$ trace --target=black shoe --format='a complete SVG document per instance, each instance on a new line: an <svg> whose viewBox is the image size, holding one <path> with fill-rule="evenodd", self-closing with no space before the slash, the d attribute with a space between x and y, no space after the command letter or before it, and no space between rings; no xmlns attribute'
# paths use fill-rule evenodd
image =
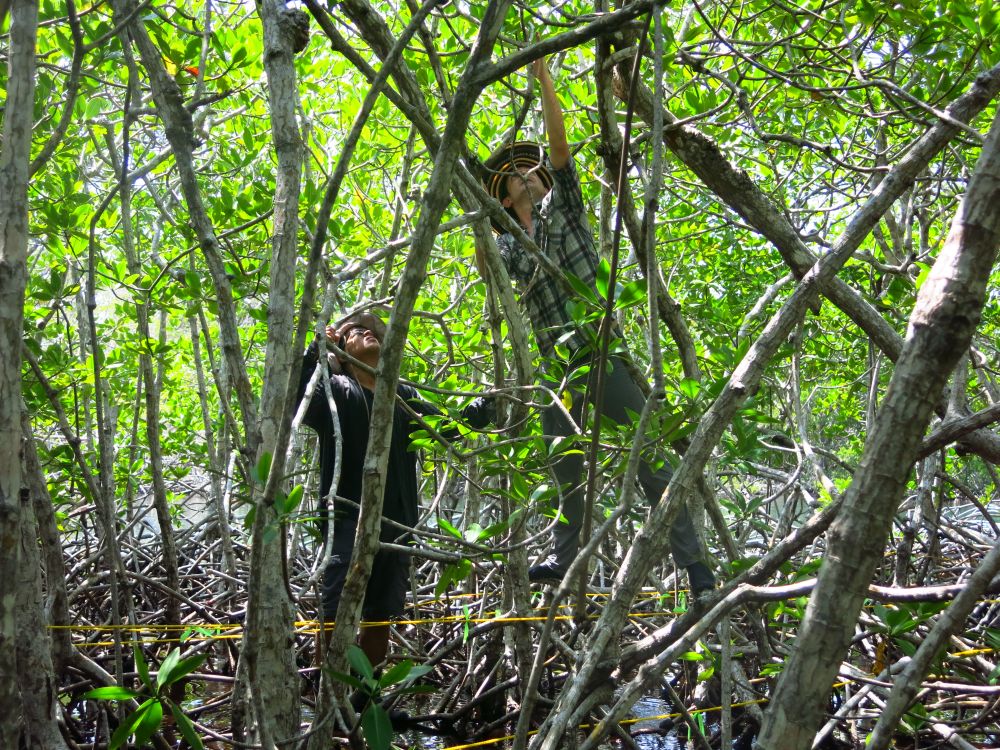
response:
<svg viewBox="0 0 1000 750"><path fill-rule="evenodd" d="M410 714L406 711L402 709L396 709L395 708L387 710L392 728L397 731L405 729L411 725L412 721Z"/></svg>
<svg viewBox="0 0 1000 750"><path fill-rule="evenodd" d="M557 584L561 583L565 576L566 572L566 568L561 567L551 561L546 561L530 567L528 571L529 582L534 583L540 583Z"/></svg>
<svg viewBox="0 0 1000 750"><path fill-rule="evenodd" d="M696 601L703 598L714 590L716 585L716 579L710 568L704 563L699 561L687 566L687 570L692 599Z"/></svg>
<svg viewBox="0 0 1000 750"><path fill-rule="evenodd" d="M355 690L349 695L349 701L356 714L360 715L369 704L371 697L367 691Z"/></svg>
<svg viewBox="0 0 1000 750"><path fill-rule="evenodd" d="M699 606L704 605L707 599L715 590L714 588L710 588L706 589L693 589L690 594L689 601L689 606Z"/></svg>

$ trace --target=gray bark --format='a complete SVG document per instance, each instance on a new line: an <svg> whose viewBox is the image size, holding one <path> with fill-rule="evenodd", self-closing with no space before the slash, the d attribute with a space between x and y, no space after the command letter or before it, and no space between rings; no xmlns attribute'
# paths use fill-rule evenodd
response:
<svg viewBox="0 0 1000 750"><path fill-rule="evenodd" d="M290 408L298 381L298 358L293 353L294 310L299 200L303 149L296 116L298 97L291 42L282 32L275 0L262 0L256 4L264 28L264 66L267 77L273 139L278 160L274 201L270 286L264 384L259 415L260 456L268 452L273 458L263 493L257 493L251 552L248 613L244 655L248 660L254 707L265 748L296 736L299 726L299 690L292 646L294 611L288 592L283 533L269 534L267 530L281 523L274 509L274 500L281 489L291 418Z"/></svg>
<svg viewBox="0 0 1000 750"><path fill-rule="evenodd" d="M147 347L139 353L139 369L142 380L145 410L145 432L148 450L152 489L152 499L160 534L165 585L174 595L167 597L164 604L163 623L181 623L181 602L177 595L180 589L177 549L173 532L173 521L169 506L164 475L160 428L160 381L154 376L153 357ZM131 205L131 183L128 178L131 149L129 129L130 117L126 112L122 149L120 157L110 132L107 139L109 148L117 172L122 221L122 243L128 269L132 274L143 274L144 264L140 261L135 243ZM139 341L151 341L149 320L150 304L148 297L136 302L136 319ZM130 102L139 95L137 71L130 48L125 53L129 71L129 90L126 101ZM183 684L175 687L174 697L179 700L183 694Z"/></svg>
<svg viewBox="0 0 1000 750"><path fill-rule="evenodd" d="M63 559L62 545L50 495L38 458L30 423L25 413L22 418L22 429L25 436L22 479L30 494L40 549L40 563L44 584L44 601L42 605L45 621L49 624L59 626L69 626L70 619L66 583L66 569ZM51 632L53 669L60 675L71 658L74 650L70 630L60 627Z"/></svg>
<svg viewBox="0 0 1000 750"><path fill-rule="evenodd" d="M0 150L0 581L17 581L20 564L21 418L21 375L24 297L27 278L28 210L27 196L35 82L35 51L38 11L36 0L15 0L10 8L11 16L6 101ZM18 717L22 714L19 682L9 677L17 673L18 586L5 586L0 589L0 676L0 717L0 747L18 747Z"/></svg>
<svg viewBox="0 0 1000 750"><path fill-rule="evenodd" d="M488 60L509 4L508 0L490 3L485 12L479 34L469 58L468 66L456 89L438 151L431 179L423 198L420 214L388 327L376 375L377 381L372 411L368 450L364 465L362 500L352 565L346 581L333 635L333 643L346 643L358 625L363 597L377 544L391 437L395 396L404 345L417 294L426 274L426 266L440 218L450 199L452 180L473 106L481 90L481 84L475 84L476 75Z"/></svg>
<svg viewBox="0 0 1000 750"><path fill-rule="evenodd" d="M216 437L208 404L206 379L202 362L201 347L197 318L193 315L188 315L193 359L197 380L200 407L205 440L211 486L211 503L219 536L222 553L223 568L226 574L223 584L227 602L235 597L238 572L228 514L225 506L222 479L225 467L220 458L219 442Z"/></svg>
<svg viewBox="0 0 1000 750"><path fill-rule="evenodd" d="M883 214L897 197L902 185L909 184L925 166L928 152L939 151L939 133L933 130L916 142L850 220L840 240L805 275L797 288L768 324L737 367L723 390L702 418L680 465L669 486L665 499L652 509L646 524L637 536L616 578L612 596L596 626L576 677L560 696L554 712L539 731L532 746L555 750L579 707L584 702L595 678L614 655L617 634L624 626L628 611L646 573L653 564L665 557L669 527L682 504L695 495L699 475L736 411L757 389L768 365L816 299L820 290L829 284L871 230L875 219Z"/></svg>
<svg viewBox="0 0 1000 750"><path fill-rule="evenodd" d="M937 399L960 357L966 352L980 317L986 286L1000 239L1000 216L995 209L1000 201L1000 117L996 118L990 132L945 245L921 289L909 325L906 342L854 479L844 496L844 509L832 528L824 563L790 659L778 684L758 742L760 748L808 747L820 722L828 693L852 634L868 584L881 557L890 526Z"/></svg>
<svg viewBox="0 0 1000 750"><path fill-rule="evenodd" d="M150 38L140 19L132 18L124 24L123 45L133 42L139 52L142 65L147 74L157 112L163 123L165 134L173 153L191 225L196 234L212 278L219 314L220 345L240 407L247 448L246 455L252 457L258 443L255 426L256 404L243 357L231 284L226 274L220 252L219 241L204 204L198 182L193 153L195 142L193 123L176 82L166 70L162 55ZM115 23L125 23L134 7L127 0L113 0Z"/></svg>
<svg viewBox="0 0 1000 750"><path fill-rule="evenodd" d="M36 523L33 507L39 504L34 496L34 487L26 486L21 494L20 543L20 557L16 584L18 616L17 681L21 695L21 713L23 721L22 741L28 750L56 750L67 747L56 722L61 706L58 700L59 685L53 667L49 622L43 609L43 580ZM37 458L30 429L26 429L22 435L23 475L30 480L37 470ZM23 420L24 428L28 427L27 420Z"/></svg>

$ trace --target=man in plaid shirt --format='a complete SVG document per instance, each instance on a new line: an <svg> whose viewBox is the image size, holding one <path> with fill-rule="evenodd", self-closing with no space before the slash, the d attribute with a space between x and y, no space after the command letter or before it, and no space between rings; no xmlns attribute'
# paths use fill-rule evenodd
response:
<svg viewBox="0 0 1000 750"><path fill-rule="evenodd" d="M562 110L544 59L538 59L532 67L541 88L541 102L549 149L547 159L543 145L519 141L498 150L485 163L484 184L535 244L526 247L494 220L498 248L510 276L516 282L542 356L555 359L557 346L570 353L565 383L549 380L545 383L567 402L571 422L559 405L550 405L541 413L546 441L576 434L585 403L588 374L572 371L590 363L598 327L576 323L569 309L582 300L567 277L572 276L588 288L595 289L598 265L598 256L566 134ZM567 522L553 524L551 553L528 571L532 582L560 582L579 550L584 508L583 457L576 451L555 461L552 469L561 486L561 511ZM676 518L670 533L672 553L678 566L686 569L694 598L714 588L715 578L704 560L703 551L686 507ZM612 355L604 384L603 415L621 424L632 421L627 412L640 413L646 398L620 358ZM659 470L643 461L637 478L649 503L658 502L673 475L666 461Z"/></svg>

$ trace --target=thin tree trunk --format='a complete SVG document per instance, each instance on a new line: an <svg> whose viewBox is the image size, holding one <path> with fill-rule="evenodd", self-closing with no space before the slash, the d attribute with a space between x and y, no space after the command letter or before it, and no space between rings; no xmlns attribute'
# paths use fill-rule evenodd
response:
<svg viewBox="0 0 1000 750"><path fill-rule="evenodd" d="M0 153L0 582L19 581L21 534L20 528L21 456L21 375L24 297L27 279L28 215L27 191L35 89L35 52L38 12L36 0L16 0L12 3L6 98ZM0 738L0 747L17 748L21 710L20 681L10 678L17 673L18 587L4 585L0 591L0 676Z"/></svg>
<svg viewBox="0 0 1000 750"><path fill-rule="evenodd" d="M697 489L697 478L738 408L758 389L766 368L816 298L819 290L828 286L846 261L851 258L876 221L898 196L901 182L910 184L926 163L928 150L938 151L939 133L932 131L920 138L874 190L870 197L851 219L839 241L808 272L735 369L727 384L700 421L682 461L670 484L666 499L652 510L646 524L636 537L616 579L612 595L597 624L576 678L561 694L554 712L539 731L532 746L554 750L564 735L579 705L585 701L600 667L614 653L616 636L623 629L629 609L647 570L665 555L668 539L667 532L680 507Z"/></svg>
<svg viewBox="0 0 1000 750"><path fill-rule="evenodd" d="M218 443L214 430L212 417L208 406L207 385L202 361L201 346L197 318L193 314L188 316L192 349L192 358L194 362L198 386L199 401L205 438L205 446L208 463L207 469L211 488L211 504L215 517L216 525L222 551L222 567L226 574L222 586L225 599L229 600L236 596L236 580L238 576L235 552L233 546L228 514L224 502L222 479L225 467L219 456Z"/></svg>
<svg viewBox="0 0 1000 750"><path fill-rule="evenodd" d="M212 278L219 314L219 332L222 350L240 407L245 437L247 457L255 454L258 441L256 435L256 403L243 356L231 284L227 276L219 249L219 241L203 201L197 177L193 154L195 139L192 118L185 106L177 83L167 72L162 54L150 38L140 18L130 16L132 9L128 0L113 0L114 20L125 25L121 33L123 45L134 43L139 52L142 65L147 74L157 112L163 123L165 134L172 150L192 228L196 234Z"/></svg>
<svg viewBox="0 0 1000 750"><path fill-rule="evenodd" d="M945 245L921 289L911 318L905 345L853 481L844 496L844 508L831 530L828 549L790 661L783 670L757 746L769 750L809 746L821 719L831 685L851 637L864 596L876 565L880 562L887 535L923 435L943 386L966 350L980 318L987 283L1000 239L1000 152L1000 114L995 119Z"/></svg>
<svg viewBox="0 0 1000 750"><path fill-rule="evenodd" d="M167 625L177 625L181 623L180 581L178 557L163 468L160 426L160 383L154 374L152 355L147 346L143 346L139 354L139 367L145 406L145 429L152 486L152 498L160 533L165 586L174 594L167 597L164 605L163 622ZM121 208L122 245L130 273L141 276L145 265L140 261L134 238L131 205L131 183L128 177L131 151L129 129L131 121L129 111L133 97L138 96L138 74L131 49L126 47L125 52L129 73L128 90L125 100L125 122L123 130L123 144L120 158L110 134L107 140L113 163L118 173L118 186ZM148 297L135 303L138 341L151 342L149 319L150 305ZM177 701L182 700L184 687L182 681L173 686L172 697Z"/></svg>
<svg viewBox="0 0 1000 750"><path fill-rule="evenodd" d="M358 625L364 593L377 545L388 461L396 393L403 348L418 291L426 276L426 265L441 216L451 196L451 183L473 106L483 84L476 82L476 77L484 63L488 63L496 36L499 32L510 0L489 3L484 13L480 29L465 72L456 89L428 188L425 192L418 221L389 323L378 366L367 453L364 465L362 499L352 566L346 580L331 644L347 644Z"/></svg>

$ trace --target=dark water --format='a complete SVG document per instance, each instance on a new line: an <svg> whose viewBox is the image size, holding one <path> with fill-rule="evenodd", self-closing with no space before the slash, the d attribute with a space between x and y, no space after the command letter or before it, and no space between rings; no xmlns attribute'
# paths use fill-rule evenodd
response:
<svg viewBox="0 0 1000 750"><path fill-rule="evenodd" d="M663 716L670 714L672 710L669 703L653 697L647 697L639 700L633 707L632 712L634 718L653 717L627 726L631 730L654 729L659 726ZM416 732L402 732L396 742L402 747L408 747L414 750L444 750L464 744L454 739L427 735ZM669 735L645 734L635 737L636 745L643 750L686 750L678 741L673 731ZM510 746L511 742L497 742L490 745L481 745L482 750L507 750ZM602 748L620 747L620 743L605 743Z"/></svg>
<svg viewBox="0 0 1000 750"><path fill-rule="evenodd" d="M636 718L647 717L660 717L672 713L673 709L668 703L657 698L648 696L639 700L632 708L632 713ZM684 750L678 742L675 734L672 732L664 736L653 734L640 735L635 738L636 744L644 750ZM655 718L645 721L641 721L629 726L633 730L650 729L658 726L663 718Z"/></svg>
<svg viewBox="0 0 1000 750"><path fill-rule="evenodd" d="M665 716L672 712L670 704L657 698L649 696L641 699L633 706L632 716L642 720L625 726L629 731L648 730L656 729ZM430 735L415 731L405 731L398 735L395 742L399 747L415 750L444 750L466 744L454 738ZM686 746L678 741L673 731L666 735L652 734L641 734L635 737L636 745L643 750L686 750ZM507 750L511 743L499 741L493 744L479 746L484 750ZM184 708L190 710L201 706L206 701L200 697L185 701ZM308 707L303 706L302 720L307 723L312 717ZM606 748L619 747L618 742L609 742L601 746ZM220 731L224 731L225 727L217 726ZM209 724L218 724L210 721Z"/></svg>

